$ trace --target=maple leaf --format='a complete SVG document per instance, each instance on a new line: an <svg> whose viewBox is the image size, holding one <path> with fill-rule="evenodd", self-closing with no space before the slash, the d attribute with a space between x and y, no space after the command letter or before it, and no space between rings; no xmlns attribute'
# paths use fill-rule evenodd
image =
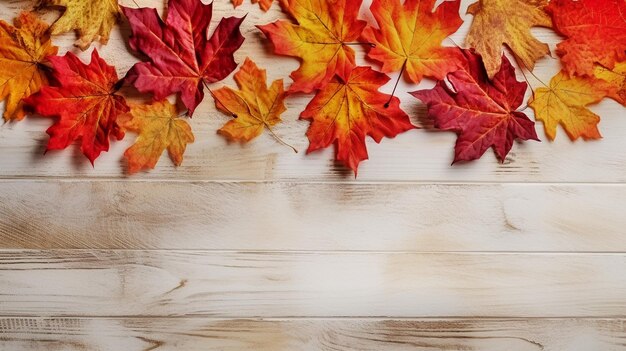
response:
<svg viewBox="0 0 626 351"><path fill-rule="evenodd" d="M258 3L260 7L263 11L268 11L270 8L273 2L273 0L252 0L252 4ZM243 0L231 0L235 8L243 4Z"/></svg>
<svg viewBox="0 0 626 351"><path fill-rule="evenodd" d="M448 74L447 78L452 88L443 81L439 81L433 89L416 91L411 94L427 104L429 116L433 117L436 128L458 132L458 137L455 148L454 162L474 160L481 157L488 148L493 147L499 160L503 161L510 150L515 139L528 140L538 140L533 123L524 113L515 110L523 101L527 84L516 81L514 68L503 54L501 67L491 82L488 78L480 56L465 49L464 53L467 59L468 67Z"/></svg>
<svg viewBox="0 0 626 351"><path fill-rule="evenodd" d="M370 8L377 22L380 29L369 26L364 30L362 38L375 45L368 52L367 57L382 63L382 72L387 73L399 71L404 71L408 80L414 83L419 83L424 76L442 79L449 72L462 67L464 59L458 48L442 47L441 42L459 28L463 22L459 15L460 0L450 1L445 1L433 11L435 0L406 0L403 5L397 0L374 0Z"/></svg>
<svg viewBox="0 0 626 351"><path fill-rule="evenodd" d="M45 72L46 57L57 54L58 47L52 45L49 34L47 32L48 28L47 24L39 20L33 13L23 12L15 20L15 27L4 21L0 21L0 100L6 100L6 105L4 116L5 121L23 119L25 115L22 99L38 91L40 87L48 82Z"/></svg>
<svg viewBox="0 0 626 351"><path fill-rule="evenodd" d="M301 66L289 76L294 80L289 90L293 92L303 92L308 93L321 88L331 80L335 74L345 80L355 65L354 51L348 46L357 40L367 22L357 19L362 0L325 0L315 1L293 0L279 0L283 11L290 15L298 24L294 24L286 20L280 20L266 25L256 26L272 41L276 53L301 58Z"/></svg>
<svg viewBox="0 0 626 351"><path fill-rule="evenodd" d="M94 161L102 151L108 151L110 134L120 140L124 135L117 122L117 117L121 114L128 112L128 107L123 96L116 94L119 83L115 69L98 56L98 52L94 50L91 57L91 62L87 65L81 62L79 58L70 52L61 57L55 56L49 58L53 68L52 74L56 82L56 86L45 86L37 93L25 99L25 103L38 114L49 117L59 117L58 121L46 131L51 136L47 146L47 150L64 149L75 140L81 139L81 150L93 165Z"/></svg>
<svg viewBox="0 0 626 351"><path fill-rule="evenodd" d="M552 0L546 9L553 18L555 31L568 38L557 45L557 53L561 58L565 71L570 75L592 75L595 62L611 70L617 62L626 60L626 0Z"/></svg>
<svg viewBox="0 0 626 351"><path fill-rule="evenodd" d="M59 6L65 8L64 12L60 18L52 25L51 30L53 35L61 34L75 30L78 32L79 38L75 44L77 46L84 50L94 41L98 40L105 45L108 41L111 30L118 20L120 16L120 10L117 0L39 0L39 7L54 7Z"/></svg>
<svg viewBox="0 0 626 351"><path fill-rule="evenodd" d="M182 102L189 110L190 117L204 96L204 84L220 81L229 75L236 67L233 55L245 40L238 29L244 18L229 17L221 20L211 38L208 40L208 29L212 15L212 4L205 5L199 0L169 0L166 22L162 22L154 8L135 9L122 7L123 12L130 22L132 33L129 43L132 49L143 53L149 57L150 61L136 63L127 74L127 78L141 93L153 93L155 100L161 100L174 93L180 93Z"/></svg>
<svg viewBox="0 0 626 351"><path fill-rule="evenodd" d="M543 122L546 134L550 140L554 140L556 136L556 129L559 124L564 128L569 138L573 141L581 137L586 140L601 138L597 125L601 118L586 108L587 105L598 102L613 90L609 83L594 77L574 77L568 78L567 74L561 71L551 79L549 87L543 87L536 90L528 105L535 111L536 119Z"/></svg>
<svg viewBox="0 0 626 351"><path fill-rule="evenodd" d="M284 102L286 96L283 89L283 80L275 80L268 89L266 81L266 71L259 69L251 59L247 58L238 72L233 76L240 90L236 91L226 87L213 91L216 107L223 112L236 118L223 125L219 132L231 140L246 142L260 135L266 127L274 135L271 127L275 125L281 121L280 116L286 109Z"/></svg>
<svg viewBox="0 0 626 351"><path fill-rule="evenodd" d="M365 141L365 137L369 135L378 143L385 137L393 138L400 133L416 128L411 123L407 114L400 109L400 102L398 98L379 92L378 89L389 81L389 77L383 73L377 72L368 67L356 67L348 76L345 81L337 76L318 92L300 115L301 119L311 120L311 124L306 134L310 142L307 153L330 146L333 142L337 144L336 159L354 171L356 177L359 162L368 158Z"/></svg>
<svg viewBox="0 0 626 351"><path fill-rule="evenodd" d="M167 149L170 157L176 166L181 165L187 144L194 142L194 136L188 123L183 119L179 117L176 106L164 100L147 105L143 104L132 105L129 113L120 117L120 125L127 130L135 132L139 134L134 144L124 152L124 156L128 161L130 174L135 173L142 169L147 168L153 169L163 153Z"/></svg>
<svg viewBox="0 0 626 351"><path fill-rule="evenodd" d="M530 31L531 27L552 27L552 21L544 9L548 0L481 0L470 5L467 12L475 16L466 39L466 43L482 56L488 75L491 79L500 70L502 50L502 44L508 46L525 67L532 71L537 60L550 53L549 46L533 37Z"/></svg>
<svg viewBox="0 0 626 351"><path fill-rule="evenodd" d="M603 80L609 83L613 89L608 95L610 97L616 100L621 104L626 106L626 61L615 64L614 69L608 69L604 67L597 65L594 69L594 76Z"/></svg>

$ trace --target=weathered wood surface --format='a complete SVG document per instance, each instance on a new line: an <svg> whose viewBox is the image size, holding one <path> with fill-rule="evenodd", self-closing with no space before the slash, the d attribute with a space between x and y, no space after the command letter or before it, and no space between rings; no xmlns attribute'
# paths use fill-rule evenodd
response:
<svg viewBox="0 0 626 351"><path fill-rule="evenodd" d="M339 316L382 317L626 317L626 257L622 254L575 254L417 253L227 252L160 250L143 251L137 250L1 250L0 255L0 294L3 314L19 316L160 316L187 315L228 317L334 317Z"/></svg>
<svg viewBox="0 0 626 351"><path fill-rule="evenodd" d="M505 319L482 320L478 319L366 319L280 319L266 320L244 319L227 320L199 318L58 318L54 319L34 318L3 318L0 323L0 349L15 351L50 350L77 351L91 350L96 351L122 350L127 351L213 351L235 351L239 350L272 351L292 350L309 351L373 351L388 350L395 351L418 350L510 351L588 351L592 350L621 351L625 349L626 327L624 320L588 319Z"/></svg>
<svg viewBox="0 0 626 351"><path fill-rule="evenodd" d="M8 180L0 182L0 248L60 249L67 248L138 249L278 250L325 251L479 251L626 252L625 228L626 186L582 184L403 184L245 183L134 181L103 181Z"/></svg>
<svg viewBox="0 0 626 351"><path fill-rule="evenodd" d="M406 92L431 87L432 80L418 85L400 84L399 97L415 124L425 127L376 144L368 139L369 160L361 163L358 179L333 161L333 149L305 155L307 122L296 120L312 96L292 96L276 133L300 151L297 155L265 134L248 145L229 144L215 132L229 118L217 112L208 94L191 122L197 141L189 146L182 167L175 168L165 155L154 171L127 177L122 155L135 136L116 143L96 161L95 169L75 148L43 155L50 119L32 118L0 126L0 350L92 351L233 350L335 350L609 351L626 350L626 215L626 138L626 110L610 99L590 108L601 116L602 141L571 143L561 129L555 142L517 143L503 164L497 163L491 152L472 164L450 166L455 134L433 132L422 104ZM242 28L247 40L235 57L240 63L248 55L268 71L268 79L286 78L299 65L296 59L274 56L255 26L284 17L276 3L267 14L248 3L234 11L229 0L215 0L214 23L222 16L249 14ZM122 76L139 59L127 49L128 24L115 28L108 46L94 45ZM30 8L35 0L0 0L0 19L10 21L20 10ZM539 61L534 73L545 82L558 70L558 60L549 57ZM53 38L62 51L71 50L87 60L90 53L73 48L74 33ZM538 38L554 48L560 38L547 29L532 29ZM444 44L462 43L472 19L465 14L465 25ZM164 10L163 0L135 0L140 5ZM366 64L362 49L357 48L357 61ZM230 77L213 87L234 84ZM462 15L472 1L466 0L461 4ZM135 7L133 0L122 0L123 5ZM391 93L393 81L382 89ZM542 84L528 76L535 88ZM545 140L539 123L536 131ZM372 20L365 10L362 18Z"/></svg>

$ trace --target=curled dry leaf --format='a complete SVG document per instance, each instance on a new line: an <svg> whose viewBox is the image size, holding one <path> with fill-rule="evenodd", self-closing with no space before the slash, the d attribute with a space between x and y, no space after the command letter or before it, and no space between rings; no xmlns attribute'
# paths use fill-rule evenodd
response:
<svg viewBox="0 0 626 351"><path fill-rule="evenodd" d="M552 21L544 9L547 4L547 0L481 0L469 6L468 11L474 18L466 39L467 46L475 49L477 53L481 55L489 77L492 78L500 69L503 45L507 45L526 68L533 71L536 60L550 53L548 45L537 40L530 32L531 28L536 26L551 27Z"/></svg>
<svg viewBox="0 0 626 351"><path fill-rule="evenodd" d="M124 97L116 93L119 83L115 69L98 56L98 52L94 49L89 65L82 63L79 58L70 52L61 57L55 56L49 58L53 68L52 73L55 82L55 86L45 86L37 93L27 98L24 103L42 116L60 118L46 132L51 136L46 150L64 149L74 141L80 139L81 152L93 163L102 151L108 151L110 135L120 140L124 135L117 122L118 116L125 113L129 110Z"/></svg>
<svg viewBox="0 0 626 351"><path fill-rule="evenodd" d="M279 0L283 11L290 15L298 24L285 20L281 20L258 27L271 41L277 54L301 58L301 67L290 75L294 82L290 87L290 91L310 93L317 89L323 88L337 73L344 81L355 66L355 57L354 52L349 46L357 40L367 22L357 19L362 0L324 0L314 1L292 0Z"/></svg>
<svg viewBox="0 0 626 351"><path fill-rule="evenodd" d="M555 139L557 126L561 125L569 137L573 141L581 137L586 140L602 138L596 125L600 122L600 117L588 109L587 105L599 102L603 98L609 95L614 90L608 82L594 77L570 77L565 73L561 71L551 79L549 87L543 87L536 90L529 103L535 112L536 119L543 122L547 137L551 140Z"/></svg>
<svg viewBox="0 0 626 351"><path fill-rule="evenodd" d="M356 176L359 163L368 158L365 141L365 137L369 135L378 143L385 137L392 138L401 133L416 128L411 123L407 114L400 109L400 102L398 98L379 92L378 89L389 81L389 77L368 67L356 67L348 76L345 81L337 76L325 87L319 91L301 114L300 118L312 121L307 133L310 143L307 153L327 147L336 142L336 159L354 171Z"/></svg>
<svg viewBox="0 0 626 351"><path fill-rule="evenodd" d="M139 134L134 144L125 151L124 155L128 162L130 174L148 168L153 169L163 153L167 149L169 156L177 167L182 163L187 144L195 141L190 125L184 119L180 118L176 106L164 100L147 105L143 104L131 105L130 112L120 117L120 125L127 130L135 132Z"/></svg>
<svg viewBox="0 0 626 351"><path fill-rule="evenodd" d="M240 90L236 90L226 87L213 91L216 107L223 112L235 118L227 122L218 132L231 140L246 142L260 135L266 127L273 134L272 127L281 121L280 116L286 109L284 104L285 94L282 80L275 80L268 89L266 81L266 71L259 69L251 59L247 58L238 72L233 76Z"/></svg>
<svg viewBox="0 0 626 351"><path fill-rule="evenodd" d="M182 102L189 110L190 117L204 96L204 84L220 81L229 75L237 66L233 54L240 47L244 40L239 28L244 18L229 17L221 20L210 39L208 37L208 29L212 16L212 4L205 5L199 0L169 0L166 22L161 21L156 10L152 8L143 8L137 9L122 7L122 10L129 21L132 33L129 43L132 49L143 53L149 57L149 61L136 63L127 74L127 78L141 93L153 93L155 100L162 100L173 93L180 93Z"/></svg>
<svg viewBox="0 0 626 351"><path fill-rule="evenodd" d="M515 110L521 105L528 84L516 81L515 70L503 54L501 67L492 80L489 80L480 57L476 54L466 50L464 52L468 62L468 68L458 70L447 75L451 88L443 81L439 81L433 89L416 91L411 94L427 104L429 116L433 117L436 128L457 132L458 136L455 148L454 162L478 159L492 146L499 160L503 161L510 150L515 139L526 140L538 140L533 122L523 113Z"/></svg>
<svg viewBox="0 0 626 351"><path fill-rule="evenodd" d="M33 13L23 12L14 20L16 26L12 26L4 21L0 21L0 83L0 100L7 100L4 115L6 121L23 119L25 115L23 107L23 99L38 91L42 85L47 84L46 69L44 65L48 63L45 57L56 55L58 48L52 45L48 32L48 25L37 18Z"/></svg>
<svg viewBox="0 0 626 351"><path fill-rule="evenodd" d="M367 57L382 63L382 72L387 73L404 70L406 78L413 83L419 83L424 76L440 79L444 78L447 73L462 67L464 59L460 51L456 48L441 46L442 41L457 30L463 22L459 15L460 0L446 1L441 4L433 11L435 0L406 0L402 5L400 0L373 0L371 7L371 11L378 24L379 29L369 26L364 31L362 37L374 45L368 52Z"/></svg>
<svg viewBox="0 0 626 351"><path fill-rule="evenodd" d="M62 16L52 25L51 30L53 35L69 32L74 30L78 32L79 40L74 44L84 50L88 48L91 43L97 40L104 44L108 43L109 36L112 29L120 17L120 9L117 0L39 0L39 7L48 7L59 6L65 8Z"/></svg>
<svg viewBox="0 0 626 351"><path fill-rule="evenodd" d="M260 7L263 11L268 11L270 8L274 0L251 0L252 4L258 3ZM243 0L231 0L235 8L243 4Z"/></svg>
<svg viewBox="0 0 626 351"><path fill-rule="evenodd" d="M608 68L612 69L618 61L626 61L626 1L622 0L552 0L546 9L552 16L555 30L567 38L557 45L557 53L561 58L565 71L570 75L592 75L596 63Z"/></svg>

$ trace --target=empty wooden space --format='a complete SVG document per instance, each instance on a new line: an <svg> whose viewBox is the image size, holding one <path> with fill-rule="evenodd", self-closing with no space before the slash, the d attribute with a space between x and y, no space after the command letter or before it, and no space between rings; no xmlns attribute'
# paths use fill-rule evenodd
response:
<svg viewBox="0 0 626 351"><path fill-rule="evenodd" d="M570 142L561 129L555 143L546 140L541 123L535 126L542 142L517 143L501 165L490 152L476 162L451 166L455 134L432 131L424 106L406 92L433 86L432 80L419 85L401 84L399 98L414 123L425 127L378 143L368 140L369 160L361 164L358 178L334 161L332 149L306 155L308 122L297 120L311 96L302 94L287 99L288 109L274 131L301 152L296 154L266 134L246 145L228 143L215 132L229 117L217 112L208 93L190 122L197 140L188 147L183 165L176 169L165 155L153 171L128 176L122 154L135 138L132 134L98 158L94 168L75 148L43 155L50 119L32 118L0 126L0 351L50 350L55 351L145 351L186 350L335 351L339 350L606 351L626 350L626 109L609 99L591 108L602 117L600 142ZM247 1L234 11L229 0L215 0L213 22L224 16L248 14L242 29L247 39L235 58L241 63L247 55L268 71L268 79L288 78L298 61L274 55L256 26L285 17L276 2L266 14ZM128 24L116 27L107 46L94 45L122 76L139 58L127 48ZM9 22L34 0L0 1L0 18ZM545 82L559 70L558 60L548 57L538 62L534 73ZM62 53L71 50L87 61L90 53L73 48L74 33L53 38ZM560 38L548 29L533 29L534 35L554 48ZM473 16L464 15L465 23L451 39L462 44ZM165 10L162 0L135 0L140 5ZM372 21L365 1L361 17ZM362 59L362 49L355 47L359 63L372 64ZM214 87L234 84L231 76ZM462 15L472 1L462 1ZM382 89L391 93L393 82ZM133 0L120 1L134 7Z"/></svg>

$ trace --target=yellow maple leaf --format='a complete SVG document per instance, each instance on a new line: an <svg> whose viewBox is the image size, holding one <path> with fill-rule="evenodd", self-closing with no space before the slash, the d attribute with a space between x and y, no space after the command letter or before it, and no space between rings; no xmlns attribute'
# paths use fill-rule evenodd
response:
<svg viewBox="0 0 626 351"><path fill-rule="evenodd" d="M237 118L226 123L218 132L231 140L246 142L258 136L267 128L278 141L283 142L273 134L271 127L281 122L280 116L286 109L284 103L285 95L282 79L274 81L268 89L266 81L266 71L258 68L248 57L238 72L233 76L240 90L236 90L226 87L213 91L216 107L223 112Z"/></svg>
<svg viewBox="0 0 626 351"><path fill-rule="evenodd" d="M489 77L492 78L500 69L503 44L509 47L525 67L532 70L536 61L550 52L548 45L541 42L531 35L530 29L535 26L552 27L552 20L544 10L547 0L480 0L469 6L467 13L474 15L473 21L466 39L467 45L475 49L482 57Z"/></svg>
<svg viewBox="0 0 626 351"><path fill-rule="evenodd" d="M164 100L147 105L141 104L132 105L129 113L118 118L119 124L125 129L139 133L135 142L124 154L128 161L130 174L145 168L154 168L163 152L167 149L170 157L176 166L181 165L187 144L194 142L194 136L188 123L178 115L176 106Z"/></svg>
<svg viewBox="0 0 626 351"><path fill-rule="evenodd" d="M599 101L610 94L613 90L609 83L595 77L569 77L562 70L550 80L549 87L537 89L528 104L535 112L536 119L543 122L546 134L550 140L555 140L557 125L561 125L569 137L573 141L581 137L585 140L601 138L597 125L601 118L585 106Z"/></svg>
<svg viewBox="0 0 626 351"><path fill-rule="evenodd" d="M120 16L120 10L117 0L40 0L39 7L46 7L59 6L65 8L64 12L60 18L52 25L51 30L53 35L61 34L75 30L78 32L79 38L75 44L83 50L87 49L92 42L98 40L105 45L108 41L109 37L112 28L115 24Z"/></svg>
<svg viewBox="0 0 626 351"><path fill-rule="evenodd" d="M599 65L594 68L594 75L599 78L608 82L615 90L608 95L617 101L621 104L626 106L626 61L615 64L617 65L611 70Z"/></svg>
<svg viewBox="0 0 626 351"><path fill-rule="evenodd" d="M48 25L40 20L32 13L23 12L15 20L15 27L3 21L0 21L0 100L6 99L6 105L4 116L5 121L23 119L25 114L22 99L38 91L42 85L47 84L47 80L44 69L45 57L57 54L57 47L53 46L48 33Z"/></svg>

